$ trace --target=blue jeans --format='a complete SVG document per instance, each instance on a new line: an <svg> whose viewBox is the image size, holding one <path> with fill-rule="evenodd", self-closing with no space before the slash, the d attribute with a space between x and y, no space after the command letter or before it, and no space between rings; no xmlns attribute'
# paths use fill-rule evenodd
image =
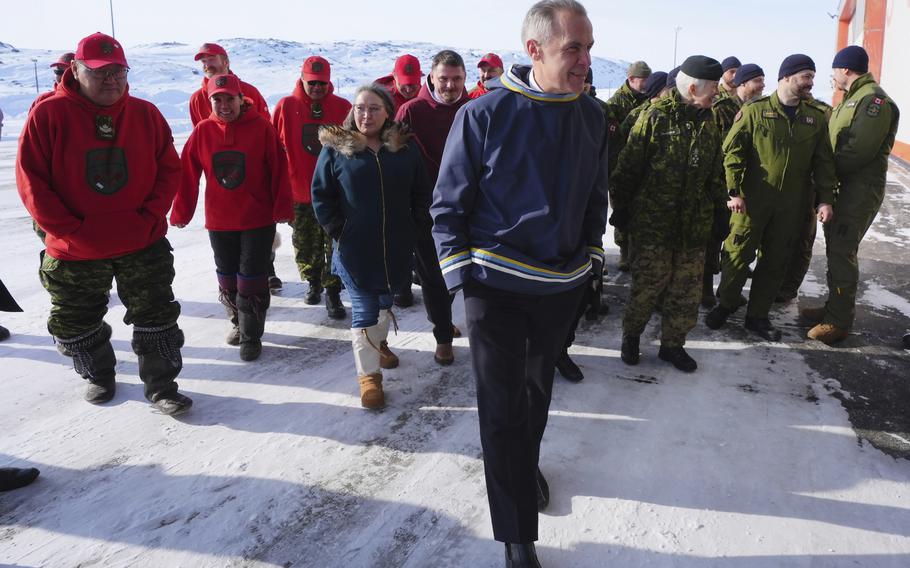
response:
<svg viewBox="0 0 910 568"><path fill-rule="evenodd" d="M392 308L392 295L387 293L379 293L359 290L350 287L346 287L352 304L351 328L358 329L367 328L377 324L380 310L386 310Z"/></svg>

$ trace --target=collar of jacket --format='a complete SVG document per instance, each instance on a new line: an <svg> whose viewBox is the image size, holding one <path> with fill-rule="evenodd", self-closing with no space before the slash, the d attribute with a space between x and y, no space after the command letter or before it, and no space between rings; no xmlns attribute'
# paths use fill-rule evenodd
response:
<svg viewBox="0 0 910 568"><path fill-rule="evenodd" d="M688 103L683 99L678 89L673 88L666 96L658 101L655 105L665 106L686 120L707 119L711 113L711 108L704 109Z"/></svg>
<svg viewBox="0 0 910 568"><path fill-rule="evenodd" d="M850 97L858 91L862 87L875 81L871 73L865 73L854 80L849 89L844 96L844 100Z"/></svg>
<svg viewBox="0 0 910 568"><path fill-rule="evenodd" d="M647 98L647 93L641 93L633 89L630 85L627 79L619 89L624 91L636 101L640 102Z"/></svg>
<svg viewBox="0 0 910 568"><path fill-rule="evenodd" d="M522 95L533 100L543 102L562 103L573 102L579 98L580 93L569 93L565 94L547 93L530 88L529 81L528 82L531 66L513 65L508 71L499 77L491 80L486 83L487 89L492 90L498 88L504 88Z"/></svg>
<svg viewBox="0 0 910 568"><path fill-rule="evenodd" d="M215 114L214 110L208 118L217 125L222 134L222 144L230 146L235 144L235 135L236 129L241 125L253 121L260 117L259 113L252 108L252 101L245 98L242 104L242 108L241 115L235 120L231 122L224 122Z"/></svg>
<svg viewBox="0 0 910 568"><path fill-rule="evenodd" d="M97 105L81 94L79 89L79 85L74 76L71 68L67 68L56 90L57 93L63 93L63 95L91 113L115 116L121 111L129 96L129 86L127 83L123 95L113 105L107 106L101 106Z"/></svg>
<svg viewBox="0 0 910 568"><path fill-rule="evenodd" d="M337 125L323 125L319 130L318 136L321 143L325 146L332 148L341 154L349 158L360 152L367 150L367 140L365 136L356 130L349 130ZM382 134L381 138L384 148L390 152L395 153L406 147L412 135L409 128L404 123L392 122Z"/></svg>
<svg viewBox="0 0 910 568"><path fill-rule="evenodd" d="M433 89L429 80L423 84L416 98L424 100L430 104L433 109L440 107L457 107L463 105L469 100L467 91L463 88L462 96L458 100L453 103L445 103L437 100Z"/></svg>
<svg viewBox="0 0 910 568"><path fill-rule="evenodd" d="M312 100L306 92L303 84L302 79L298 78L292 96L301 101L307 104L313 102ZM329 80L326 94L322 101L323 101L333 94L334 90L333 83Z"/></svg>

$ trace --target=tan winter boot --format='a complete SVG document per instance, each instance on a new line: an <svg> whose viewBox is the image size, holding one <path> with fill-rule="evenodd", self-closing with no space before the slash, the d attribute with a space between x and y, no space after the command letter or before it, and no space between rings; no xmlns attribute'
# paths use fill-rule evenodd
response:
<svg viewBox="0 0 910 568"><path fill-rule="evenodd" d="M385 405L385 400L384 393L382 389L382 376L379 374L369 374L371 375L359 376L361 403L363 408L374 410L383 408Z"/></svg>
<svg viewBox="0 0 910 568"><path fill-rule="evenodd" d="M380 310L378 322L379 333L381 338L379 345L380 357L380 367L383 369L393 369L399 366L400 360L389 348L387 340L390 324L394 324L394 328L397 333L397 322L391 310Z"/></svg>
<svg viewBox="0 0 910 568"><path fill-rule="evenodd" d="M381 354L379 347L382 335L379 324L363 329L351 329L352 337L352 344L360 389L361 403L364 408L371 409L381 408L386 404L382 387L382 375L380 366Z"/></svg>
<svg viewBox="0 0 910 568"><path fill-rule="evenodd" d="M829 323L820 323L812 328L806 336L810 339L817 340L829 345L839 342L847 338L850 335L848 330Z"/></svg>

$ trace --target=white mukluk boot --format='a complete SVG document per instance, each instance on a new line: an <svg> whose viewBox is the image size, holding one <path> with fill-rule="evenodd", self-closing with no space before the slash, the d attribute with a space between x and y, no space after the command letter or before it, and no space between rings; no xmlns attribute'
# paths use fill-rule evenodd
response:
<svg viewBox="0 0 910 568"><path fill-rule="evenodd" d="M371 409L379 409L385 406L385 399L382 387L382 376L380 364L381 356L379 346L382 336L379 324L366 328L351 328L354 357L360 386L361 403L364 408Z"/></svg>

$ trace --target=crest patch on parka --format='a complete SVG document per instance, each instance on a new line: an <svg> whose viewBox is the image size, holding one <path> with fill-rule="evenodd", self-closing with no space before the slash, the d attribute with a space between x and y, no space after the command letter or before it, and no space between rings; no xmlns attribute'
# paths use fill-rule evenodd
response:
<svg viewBox="0 0 910 568"><path fill-rule="evenodd" d="M214 153L212 157L212 167L216 178L221 186L229 190L235 189L241 185L245 178L245 153L238 151L223 151Z"/></svg>
<svg viewBox="0 0 910 568"><path fill-rule="evenodd" d="M125 186L128 180L128 169L125 154L122 148L116 147L89 150L86 154L86 182L93 190L104 195L114 194Z"/></svg>

